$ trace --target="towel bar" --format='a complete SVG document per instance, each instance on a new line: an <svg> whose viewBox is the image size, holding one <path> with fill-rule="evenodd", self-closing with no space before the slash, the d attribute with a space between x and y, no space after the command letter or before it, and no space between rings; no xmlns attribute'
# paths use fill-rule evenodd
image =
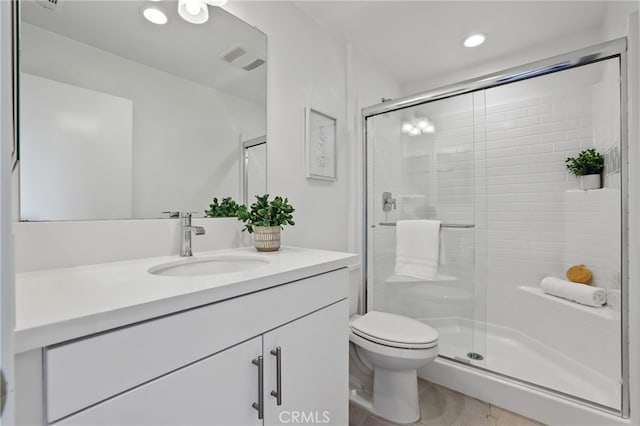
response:
<svg viewBox="0 0 640 426"><path fill-rule="evenodd" d="M473 224L453 224L441 223L440 227L451 228L473 228L476 226ZM380 227L381 226L396 226L396 222L379 222Z"/></svg>

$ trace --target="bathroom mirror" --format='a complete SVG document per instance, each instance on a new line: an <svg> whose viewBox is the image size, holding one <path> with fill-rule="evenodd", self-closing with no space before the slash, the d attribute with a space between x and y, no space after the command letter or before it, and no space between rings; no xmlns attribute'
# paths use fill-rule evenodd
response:
<svg viewBox="0 0 640 426"><path fill-rule="evenodd" d="M244 152L243 142L266 135L266 35L218 7L208 7L209 17L205 23L192 24L179 17L177 1L43 1L21 1L19 75L19 97L20 109L19 142L20 158L15 177L20 182L20 219L28 221L151 218L163 217L163 210L203 212L213 198L230 196L240 202L243 196ZM164 24L153 23L144 17L147 8L153 8L155 13Z"/></svg>

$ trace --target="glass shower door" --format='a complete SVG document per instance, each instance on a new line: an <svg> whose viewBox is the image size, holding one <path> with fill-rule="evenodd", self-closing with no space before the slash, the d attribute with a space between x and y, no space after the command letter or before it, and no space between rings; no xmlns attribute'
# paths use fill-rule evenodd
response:
<svg viewBox="0 0 640 426"><path fill-rule="evenodd" d="M605 60L368 117L366 121L367 139L367 270L368 310L391 312L420 320L438 330L440 355L509 377L535 387L587 401L598 407L624 411L625 386L623 328L626 250L625 242L626 144L622 130L621 61L617 56ZM599 188L582 189L578 178L567 171L566 160L586 150L596 150L603 156ZM423 244L422 260L434 262L433 235L438 235L437 273L408 272L397 254ZM398 233L398 222L410 219L434 219L442 222L438 233L414 228L414 234ZM588 285L567 282L566 270L580 264L592 271Z"/></svg>
<svg viewBox="0 0 640 426"><path fill-rule="evenodd" d="M432 102L367 118L367 251L368 309L400 314L423 322L438 330L440 355L483 366L485 304L483 275L484 255L477 233L484 228L477 221L484 218L484 200L475 189L478 184L484 184L483 150L484 97L470 94ZM437 273L431 275L407 274L398 265L396 239L397 221L410 219L429 219L441 221Z"/></svg>

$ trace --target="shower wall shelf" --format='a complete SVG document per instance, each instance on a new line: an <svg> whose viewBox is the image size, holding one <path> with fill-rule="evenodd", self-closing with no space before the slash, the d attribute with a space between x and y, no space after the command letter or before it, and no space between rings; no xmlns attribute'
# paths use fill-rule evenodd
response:
<svg viewBox="0 0 640 426"><path fill-rule="evenodd" d="M441 223L440 227L443 228L473 228L476 226L473 224L453 224ZM379 222L380 227L381 226L395 226L398 224L395 222Z"/></svg>

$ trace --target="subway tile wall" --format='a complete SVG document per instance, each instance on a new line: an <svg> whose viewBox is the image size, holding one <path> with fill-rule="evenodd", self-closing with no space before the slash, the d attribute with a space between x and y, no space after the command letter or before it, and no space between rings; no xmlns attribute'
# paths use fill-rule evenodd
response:
<svg viewBox="0 0 640 426"><path fill-rule="evenodd" d="M520 286L537 287L544 276L564 278L567 268L575 264L586 264L593 272L593 285L609 289L620 288L620 205L619 174L614 170L605 170L605 189L580 192L577 179L566 171L565 159L585 149L595 147L604 153L619 145L619 137L608 140L597 139L594 127L599 121L602 105L597 84L589 86L555 91L553 95L537 96L517 102L491 106L491 90L487 91L486 148L487 258L487 296L486 317L489 322L516 328L536 339L569 354L576 352L576 348L591 349L594 340L611 348L619 346L619 336L603 334L597 339L574 333L567 335L551 332L559 324L546 324L544 318L535 319L537 314L528 294L518 290ZM604 366L604 359L594 365Z"/></svg>
<svg viewBox="0 0 640 426"><path fill-rule="evenodd" d="M554 340L545 335L550 327L536 327L529 294L520 290L520 286L537 287L544 276L563 277L567 268L574 264L585 264L594 272L593 285L609 289L620 288L620 143L617 104L615 64L607 64L599 70L578 69L567 81L554 75L435 102L369 119L369 156L369 224L408 218L435 218L447 223L467 223L476 225L472 230L452 229L442 231L446 254L442 272L457 277L456 281L434 283L466 291L472 299L472 309L452 311L451 316L462 314L481 322L485 321L519 329L537 339L562 348L576 343L561 336ZM383 281L393 273L395 246L395 228L370 228L369 255L373 262L369 282L374 285L375 300L372 306L424 319L432 317L425 304L420 305L422 295ZM605 189L580 192L577 179L566 171L565 159L594 146L606 156ZM401 123L425 116L434 121L436 133L412 137L401 133ZM398 209L388 213L382 213L380 198L382 191L391 191L397 199ZM617 345L614 337L604 337L605 344Z"/></svg>

